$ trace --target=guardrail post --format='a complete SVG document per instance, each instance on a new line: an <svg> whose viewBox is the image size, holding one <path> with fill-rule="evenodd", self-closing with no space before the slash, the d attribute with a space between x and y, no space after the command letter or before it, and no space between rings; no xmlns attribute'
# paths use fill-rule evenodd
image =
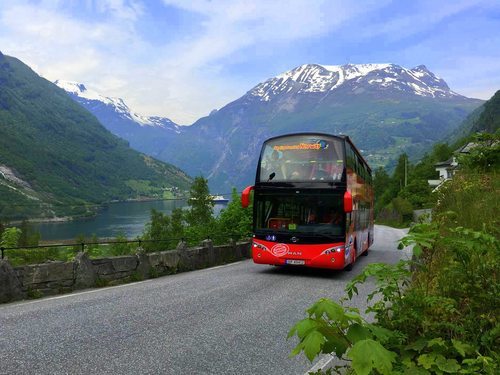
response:
<svg viewBox="0 0 500 375"><path fill-rule="evenodd" d="M133 241L138 243L136 250L136 253L139 254L144 254L146 252L144 248L142 246L142 241L143 240L139 239L137 241Z"/></svg>
<svg viewBox="0 0 500 375"><path fill-rule="evenodd" d="M4 249L5 251L4 247L2 247L0 248L1 252L1 259L4 259Z"/></svg>
<svg viewBox="0 0 500 375"><path fill-rule="evenodd" d="M179 241L176 247L176 250L178 250L182 251L187 249L188 248L184 238L181 238L180 243Z"/></svg>
<svg viewBox="0 0 500 375"><path fill-rule="evenodd" d="M81 244L81 251L84 252L85 250L85 244L83 241Z"/></svg>

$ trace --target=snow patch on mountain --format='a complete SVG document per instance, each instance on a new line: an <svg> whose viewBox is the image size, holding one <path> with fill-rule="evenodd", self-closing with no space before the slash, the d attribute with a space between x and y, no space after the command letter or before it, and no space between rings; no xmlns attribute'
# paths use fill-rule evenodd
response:
<svg viewBox="0 0 500 375"><path fill-rule="evenodd" d="M460 95L450 90L445 81L437 77L423 65L418 66L412 69L405 68L398 65L385 63L386 64L357 64L333 65L305 64L270 79L258 85L248 93L262 101L268 101L277 96L284 93L294 93L298 94L311 93L326 93L341 88L350 88L354 93L357 88L378 87L385 90L390 89L401 91L416 95L430 97L456 97Z"/></svg>

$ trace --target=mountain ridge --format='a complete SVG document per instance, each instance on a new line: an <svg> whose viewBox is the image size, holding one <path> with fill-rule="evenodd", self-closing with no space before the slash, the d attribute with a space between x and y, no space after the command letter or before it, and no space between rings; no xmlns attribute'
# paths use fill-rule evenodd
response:
<svg viewBox="0 0 500 375"><path fill-rule="evenodd" d="M89 90L84 84L72 81L56 80L53 83L74 97L84 100L100 102L106 105L114 107L117 113L121 113L124 117L137 123L141 126L158 126L166 129L169 128L176 130L180 127L171 120L167 118L158 116L146 116L140 115L131 109L129 107L122 98L108 97L100 94L93 90Z"/></svg>
<svg viewBox="0 0 500 375"><path fill-rule="evenodd" d="M176 134L181 133L183 128L166 117L154 116L146 116L138 114L129 107L123 99L109 97L101 94L92 89L88 89L85 84L71 81L57 80L54 83L65 91L73 100L84 108L90 111L100 122L104 127L114 134L128 142L130 146L138 151L145 153L157 158L162 147L163 142L171 138Z"/></svg>
<svg viewBox="0 0 500 375"><path fill-rule="evenodd" d="M288 71L257 85L247 93L258 97L267 102L270 98L269 91L273 95L282 91L291 92L294 88L294 83L301 84L307 87L298 86L297 93L306 92L325 92L337 89L344 85L363 84L365 78L369 84L378 84L384 87L393 86L400 90L412 90L416 95L437 97L461 96L450 89L444 80L440 79L427 69L426 65L420 65L412 69L408 69L395 64L357 64L335 65L305 64Z"/></svg>

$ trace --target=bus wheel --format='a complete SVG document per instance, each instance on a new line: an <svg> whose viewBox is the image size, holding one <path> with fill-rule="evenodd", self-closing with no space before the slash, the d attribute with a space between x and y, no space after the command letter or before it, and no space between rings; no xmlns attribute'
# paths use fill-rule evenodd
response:
<svg viewBox="0 0 500 375"><path fill-rule="evenodd" d="M368 235L368 239L367 246L368 246L366 250L362 253L363 256L367 256L369 251L370 242L370 238Z"/></svg>
<svg viewBox="0 0 500 375"><path fill-rule="evenodd" d="M344 268L344 270L349 272L352 271L354 263L355 263L356 257L356 242L354 242L354 245L352 258L352 262Z"/></svg>

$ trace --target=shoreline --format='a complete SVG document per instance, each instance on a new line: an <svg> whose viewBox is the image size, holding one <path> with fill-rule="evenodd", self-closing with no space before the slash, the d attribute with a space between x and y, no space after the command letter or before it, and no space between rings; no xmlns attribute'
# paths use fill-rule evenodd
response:
<svg viewBox="0 0 500 375"><path fill-rule="evenodd" d="M97 213L86 215L64 216L48 218L37 218L21 220L16 220L3 223L8 226L21 224L25 221L28 223L49 223L68 222L80 219L89 218L91 218L97 216Z"/></svg>
<svg viewBox="0 0 500 375"><path fill-rule="evenodd" d="M115 200L94 205L98 208L92 213L70 216L59 216L50 218L46 218L42 217L22 220L6 221L5 220L4 225L9 226L20 225L24 220L28 223L60 223L69 222L82 219L87 219L92 218L97 216L100 210L107 208L107 206L118 203L146 202L169 200L184 200L188 198L184 197L162 198L155 197L142 197L138 198L134 198L123 200Z"/></svg>

